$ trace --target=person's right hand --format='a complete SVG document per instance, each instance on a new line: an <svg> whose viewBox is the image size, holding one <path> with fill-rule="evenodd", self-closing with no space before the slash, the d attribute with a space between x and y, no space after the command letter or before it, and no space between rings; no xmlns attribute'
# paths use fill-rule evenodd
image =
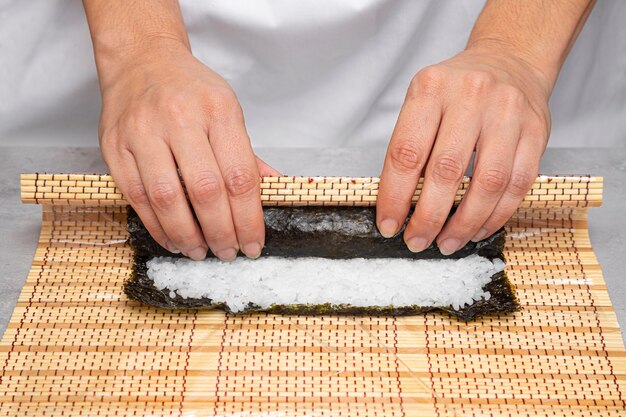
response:
<svg viewBox="0 0 626 417"><path fill-rule="evenodd" d="M171 252L180 252L193 259L204 259L208 247L221 260L233 260L239 250L249 257L258 257L264 244L264 225L259 188L259 176L280 174L254 156L245 127L242 110L234 92L224 79L197 60L185 46L176 42L166 43L168 47L120 57L123 63L118 70L101 82L103 105L100 123L100 143L103 157L117 185L156 241ZM177 169L182 176L193 210L188 204Z"/></svg>

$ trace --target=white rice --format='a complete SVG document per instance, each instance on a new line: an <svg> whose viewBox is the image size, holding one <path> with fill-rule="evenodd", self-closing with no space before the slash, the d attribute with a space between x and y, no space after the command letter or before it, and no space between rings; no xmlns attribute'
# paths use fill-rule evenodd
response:
<svg viewBox="0 0 626 417"><path fill-rule="evenodd" d="M451 306L457 309L480 299L490 299L490 293L482 289L494 274L504 269L504 263L496 258L493 262L476 254L462 259L424 260L398 259L366 259L360 258L340 260L321 258L291 258L265 257L254 260L239 258L232 262L224 262L214 259L195 261L189 259L160 257L148 261L148 275L159 290L168 290L171 298L177 295L183 298L209 298L214 302L223 302L234 312L242 311L251 303L258 307L267 308L273 305L318 304L342 304L360 307L367 306L411 306L438 307Z"/></svg>

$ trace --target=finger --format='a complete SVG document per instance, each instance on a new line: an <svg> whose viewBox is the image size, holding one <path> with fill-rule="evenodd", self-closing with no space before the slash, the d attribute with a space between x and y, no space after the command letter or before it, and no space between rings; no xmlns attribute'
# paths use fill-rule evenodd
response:
<svg viewBox="0 0 626 417"><path fill-rule="evenodd" d="M107 165L113 178L115 179L116 185L122 192L126 200L133 208L150 234L158 244L173 253L180 253L180 249L168 238L150 204L133 156L129 151L121 151L118 155L107 159Z"/></svg>
<svg viewBox="0 0 626 417"><path fill-rule="evenodd" d="M435 139L441 118L441 105L439 101L432 97L432 86L426 83L415 81L411 86L401 110L388 147L382 172L380 178L379 190L376 205L377 225L380 232L384 237L390 237L396 234L403 224L410 209L411 201L416 189L423 168L427 160Z"/></svg>
<svg viewBox="0 0 626 417"><path fill-rule="evenodd" d="M235 98L231 98L232 102L222 103L220 108L225 114L210 115L209 122L209 140L221 172L229 201L233 220L240 248L248 257L255 258L260 256L265 238L264 221L260 195L260 178L256 162L244 124L242 111Z"/></svg>
<svg viewBox="0 0 626 417"><path fill-rule="evenodd" d="M177 172L177 168L170 149L166 143L159 139L152 139L149 146L141 146L130 149L135 158L142 181L145 186L150 204L165 232L172 242L185 254L195 260L203 259L206 255L208 249L199 227L193 217L191 209L187 201Z"/></svg>
<svg viewBox="0 0 626 417"><path fill-rule="evenodd" d="M498 112L493 112L497 117L484 125L477 146L474 170L468 191L455 213L448 221L442 231L437 238L438 245L442 253L446 255L450 254L462 247L473 237L478 233L480 228L490 216L508 185L513 165L520 132L518 116L504 117Z"/></svg>
<svg viewBox="0 0 626 417"><path fill-rule="evenodd" d="M239 249L229 203L220 171L206 134L201 128L197 130L178 131L171 134L172 151L182 174L188 194L206 242L213 253L222 260L233 260L236 256Z"/></svg>
<svg viewBox="0 0 626 417"><path fill-rule="evenodd" d="M508 186L491 214L471 241L479 241L493 234L505 224L515 212L532 186L537 176L541 156L544 150L543 142L527 136L522 135L519 143L517 149L510 180Z"/></svg>
<svg viewBox="0 0 626 417"><path fill-rule="evenodd" d="M255 156L256 161L260 177L280 176L283 176L283 174L265 162L257 156Z"/></svg>
<svg viewBox="0 0 626 417"><path fill-rule="evenodd" d="M477 103L468 102L464 105L457 105L444 114L438 134L425 171L424 184L413 214L404 233L404 239L409 249L415 252L421 251L428 247L442 228L448 216L454 201L459 186L469 162L480 131L480 114L473 109L478 108Z"/></svg>

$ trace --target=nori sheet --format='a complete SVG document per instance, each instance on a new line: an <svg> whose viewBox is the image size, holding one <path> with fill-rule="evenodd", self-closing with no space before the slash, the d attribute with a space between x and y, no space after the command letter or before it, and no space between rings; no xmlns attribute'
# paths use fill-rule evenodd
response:
<svg viewBox="0 0 626 417"><path fill-rule="evenodd" d="M342 259L358 257L371 258L456 259L476 254L490 259L499 258L504 260L503 251L505 236L504 228L478 243L470 242L460 250L449 256L442 255L435 243L421 253L413 253L405 246L402 236L406 222L396 236L387 239L381 236L375 224L375 207L266 207L264 211L266 230L266 243L261 256L304 257L322 257L334 259ZM519 310L519 306L512 287L504 272L494 274L491 281L483 288L491 294L490 300L480 300L456 310L452 307L408 306L404 307L384 306L358 307L347 305L276 305L264 310L250 303L246 311L253 312L263 311L267 313L316 315L329 314L354 315L412 315L434 310L445 311L465 321L488 314L513 312ZM179 254L173 254L160 246L149 234L133 209L128 208L128 229L130 236L128 241L134 252L134 265L132 277L125 282L124 290L129 297L152 306L175 309L204 309L219 308L229 310L223 303L214 303L208 298L185 299L178 295L170 298L168 289L159 290L147 275L146 262L155 256L183 257Z"/></svg>

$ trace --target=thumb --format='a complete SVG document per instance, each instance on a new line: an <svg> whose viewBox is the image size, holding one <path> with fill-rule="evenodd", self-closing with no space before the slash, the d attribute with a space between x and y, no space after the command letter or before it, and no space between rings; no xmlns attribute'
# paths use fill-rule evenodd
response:
<svg viewBox="0 0 626 417"><path fill-rule="evenodd" d="M282 176L284 175L266 163L257 156L255 156L258 168L259 174L261 177L272 176Z"/></svg>

